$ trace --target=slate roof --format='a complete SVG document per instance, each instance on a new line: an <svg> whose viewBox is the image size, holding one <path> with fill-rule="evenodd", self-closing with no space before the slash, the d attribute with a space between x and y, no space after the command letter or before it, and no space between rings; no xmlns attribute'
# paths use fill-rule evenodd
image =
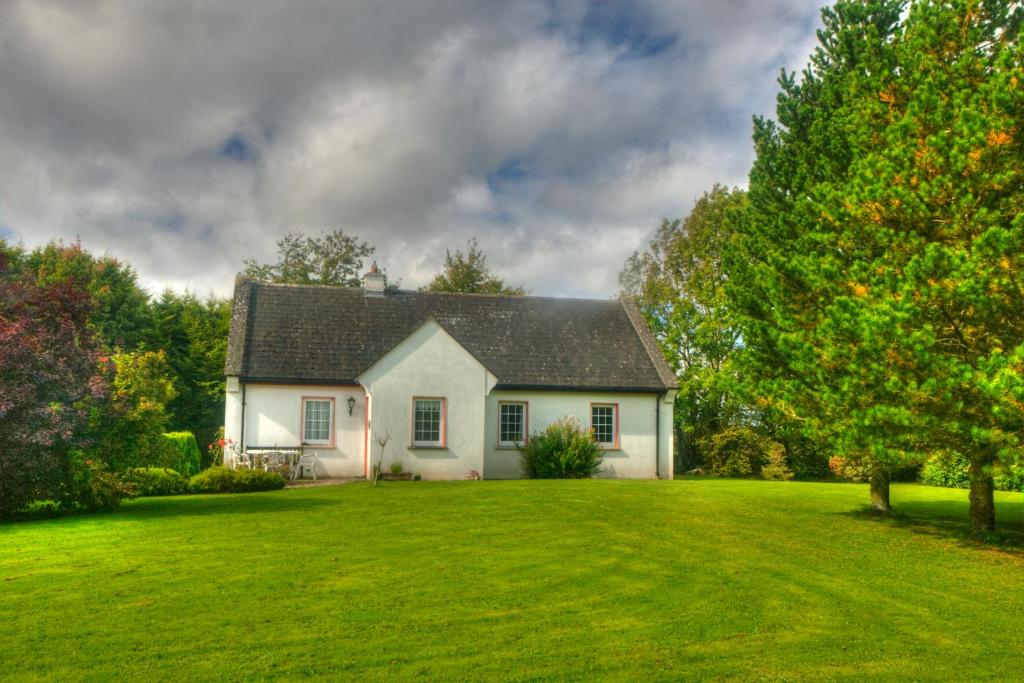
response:
<svg viewBox="0 0 1024 683"><path fill-rule="evenodd" d="M435 320L498 378L500 388L601 389L661 391L679 386L635 305L629 300L618 301L428 293L407 291L367 297L362 289L258 283L241 277L236 283L225 373L250 381L322 384L356 384L359 375L428 320Z"/></svg>

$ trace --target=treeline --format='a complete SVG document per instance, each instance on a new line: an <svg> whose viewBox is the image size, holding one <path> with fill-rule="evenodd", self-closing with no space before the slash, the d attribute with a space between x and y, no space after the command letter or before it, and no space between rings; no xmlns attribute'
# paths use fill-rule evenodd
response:
<svg viewBox="0 0 1024 683"><path fill-rule="evenodd" d="M685 465L745 475L760 467L812 475L830 462L834 472L871 479L872 504L888 511L890 479L916 469L968 485L972 527L982 533L995 527L994 484L1019 488L1024 422L1024 207L1024 53L1019 36L1023 8L1011 2L870 0L839 2L823 11L824 27L809 66L800 75L782 74L776 120L754 119L755 159L747 192L717 187L700 199L687 220L664 223L647 251L630 259L622 275L623 290L637 296L666 353L683 378L676 421Z"/></svg>
<svg viewBox="0 0 1024 683"><path fill-rule="evenodd" d="M223 373L231 304L230 300L213 296L202 297L190 292L178 293L168 289L154 298L141 288L133 268L111 256L94 256L77 243L51 242L45 246L30 250L0 241L0 251L6 264L3 276L7 281L35 287L67 286L83 294L87 300L86 327L95 334L97 346L106 358L125 353L136 359L128 362L154 365L149 373L167 381L167 391L158 391L151 402L165 404L167 429L193 432L202 446L214 441L223 419Z"/></svg>
<svg viewBox="0 0 1024 683"><path fill-rule="evenodd" d="M12 515L35 503L64 511L114 508L132 490L122 474L136 467L159 466L174 467L189 475L209 463L201 460L210 450L198 447L216 441L223 418L223 367L231 304L227 300L168 291L153 299L139 286L134 269L109 256L93 256L76 243L54 242L31 251L0 242L0 517Z"/></svg>

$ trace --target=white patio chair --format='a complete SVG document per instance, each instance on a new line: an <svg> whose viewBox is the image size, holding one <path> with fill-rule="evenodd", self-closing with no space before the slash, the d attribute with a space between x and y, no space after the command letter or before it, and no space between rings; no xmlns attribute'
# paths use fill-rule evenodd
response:
<svg viewBox="0 0 1024 683"><path fill-rule="evenodd" d="M263 469L266 471L272 471L280 473L282 469L287 468L290 477L292 469L292 459L287 451L272 451L265 454L265 458L263 462Z"/></svg>
<svg viewBox="0 0 1024 683"><path fill-rule="evenodd" d="M233 453L231 465L232 469L253 469L253 461L252 456L248 453L235 450Z"/></svg>
<svg viewBox="0 0 1024 683"><path fill-rule="evenodd" d="M276 451L266 451L259 454L258 467L265 471L270 471L275 469L277 465L279 453Z"/></svg>
<svg viewBox="0 0 1024 683"><path fill-rule="evenodd" d="M308 452L303 452L300 454L296 464L296 470L297 478L302 478L304 473L304 468L308 465L309 469L312 473L314 481L317 481L317 467L319 463L316 450Z"/></svg>

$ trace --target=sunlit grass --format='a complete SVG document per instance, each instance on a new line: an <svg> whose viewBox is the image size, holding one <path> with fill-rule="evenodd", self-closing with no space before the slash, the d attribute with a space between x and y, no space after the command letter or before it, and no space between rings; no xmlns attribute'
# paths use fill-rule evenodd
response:
<svg viewBox="0 0 1024 683"><path fill-rule="evenodd" d="M868 678L915 679L1018 678L1024 647L1024 561L1020 535L1009 532L998 545L979 545L966 537L966 492L907 485L894 486L895 519L865 514L865 486L718 480L679 481L546 481L359 484L258 494L150 499L129 503L118 513L0 526L0 677L7 679L227 679L268 677L489 679ZM1021 529L1020 494L998 494L1001 525Z"/></svg>

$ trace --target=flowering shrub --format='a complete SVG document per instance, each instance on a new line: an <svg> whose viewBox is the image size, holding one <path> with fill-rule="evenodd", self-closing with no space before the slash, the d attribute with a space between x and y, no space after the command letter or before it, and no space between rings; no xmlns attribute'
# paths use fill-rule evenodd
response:
<svg viewBox="0 0 1024 683"><path fill-rule="evenodd" d="M224 436L224 426L219 426L217 433L217 438L211 443L207 445L208 458L209 466L213 467L222 466L224 462L225 449L229 450L236 444L233 440Z"/></svg>

